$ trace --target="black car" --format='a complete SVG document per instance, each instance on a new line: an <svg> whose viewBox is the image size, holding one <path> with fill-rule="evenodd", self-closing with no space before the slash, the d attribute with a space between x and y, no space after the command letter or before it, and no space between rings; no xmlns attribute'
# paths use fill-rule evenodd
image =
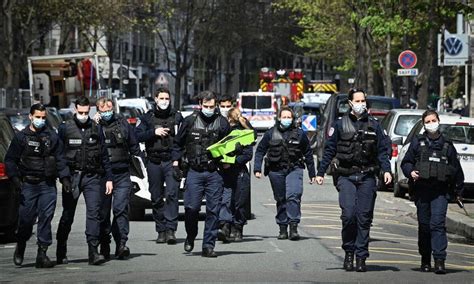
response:
<svg viewBox="0 0 474 284"><path fill-rule="evenodd" d="M135 126L136 126L137 122L138 122L139 118L143 113L142 113L141 109L133 107L127 106L120 106L119 109L119 115L123 117L127 120L130 125Z"/></svg>
<svg viewBox="0 0 474 284"><path fill-rule="evenodd" d="M8 108L0 110L3 113L7 116L15 132L22 130L30 124L29 113L30 109L18 109ZM59 125L61 122L56 116L49 111L47 111L46 122L46 126L51 130L57 132Z"/></svg>
<svg viewBox="0 0 474 284"><path fill-rule="evenodd" d="M12 240L14 236L17 227L18 219L19 196L19 192L16 191L11 181L7 175L4 162L4 158L10 144L10 143L14 136L14 131L6 115L0 111L0 235L6 240Z"/></svg>

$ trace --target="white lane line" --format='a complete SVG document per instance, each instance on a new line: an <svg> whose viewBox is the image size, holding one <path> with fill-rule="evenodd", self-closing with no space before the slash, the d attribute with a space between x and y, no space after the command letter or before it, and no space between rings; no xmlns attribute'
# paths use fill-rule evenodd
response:
<svg viewBox="0 0 474 284"><path fill-rule="evenodd" d="M268 242L271 243L269 244L275 248L275 252L279 252L279 253L284 251L282 250L272 241Z"/></svg>

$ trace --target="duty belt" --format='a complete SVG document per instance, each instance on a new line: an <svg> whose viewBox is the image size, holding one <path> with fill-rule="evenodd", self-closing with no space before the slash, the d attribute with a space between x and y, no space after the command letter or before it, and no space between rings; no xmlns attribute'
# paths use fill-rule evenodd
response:
<svg viewBox="0 0 474 284"><path fill-rule="evenodd" d="M371 173L376 173L381 169L377 166L364 168L362 168L354 166L350 168L348 168L336 167L335 170L338 174L342 175L347 176L358 173L362 174Z"/></svg>

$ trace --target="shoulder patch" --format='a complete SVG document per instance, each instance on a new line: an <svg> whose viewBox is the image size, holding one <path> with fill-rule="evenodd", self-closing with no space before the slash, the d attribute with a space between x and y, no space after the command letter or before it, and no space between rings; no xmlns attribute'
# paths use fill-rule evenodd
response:
<svg viewBox="0 0 474 284"><path fill-rule="evenodd" d="M335 130L334 127L331 127L328 133L329 137L331 137L334 133Z"/></svg>

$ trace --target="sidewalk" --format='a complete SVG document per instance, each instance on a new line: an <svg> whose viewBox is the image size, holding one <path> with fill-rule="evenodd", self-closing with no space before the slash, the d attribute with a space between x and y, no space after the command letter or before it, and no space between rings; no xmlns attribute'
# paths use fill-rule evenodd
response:
<svg viewBox="0 0 474 284"><path fill-rule="evenodd" d="M474 201L465 201L464 206L469 215L468 217L463 209L462 209L455 203L451 203L448 205L448 209L446 222L447 232L454 233L463 236L472 240L474 240Z"/></svg>

